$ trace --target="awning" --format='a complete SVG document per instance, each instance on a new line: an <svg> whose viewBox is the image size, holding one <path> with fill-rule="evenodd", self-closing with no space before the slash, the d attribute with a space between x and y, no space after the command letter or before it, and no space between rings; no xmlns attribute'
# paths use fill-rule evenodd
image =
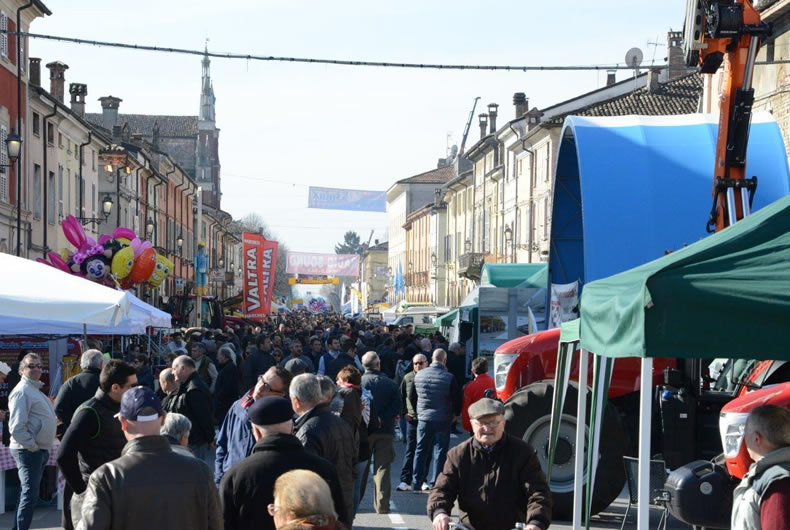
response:
<svg viewBox="0 0 790 530"><path fill-rule="evenodd" d="M458 314L458 309L454 309L436 318L434 322L436 327L450 327L454 325Z"/></svg>
<svg viewBox="0 0 790 530"><path fill-rule="evenodd" d="M484 264L482 268L480 286L489 285L506 288L515 287L529 287L526 285L520 285L536 274L546 270L548 265L539 263L537 264L531 263L527 264L517 263L511 264ZM547 282L542 285L533 287L547 287Z"/></svg>

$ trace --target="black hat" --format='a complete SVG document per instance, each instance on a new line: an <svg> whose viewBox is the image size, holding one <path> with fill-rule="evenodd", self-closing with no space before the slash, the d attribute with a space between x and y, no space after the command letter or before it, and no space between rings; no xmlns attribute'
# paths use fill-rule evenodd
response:
<svg viewBox="0 0 790 530"><path fill-rule="evenodd" d="M117 416L123 417L128 420L142 422L151 421L159 419L164 413L160 400L153 391L146 387L141 386L137 386L124 393L120 405L120 411Z"/></svg>
<svg viewBox="0 0 790 530"><path fill-rule="evenodd" d="M272 425L282 423L293 418L294 413L289 400L281 397L268 396L258 399L246 410L251 423L260 426Z"/></svg>

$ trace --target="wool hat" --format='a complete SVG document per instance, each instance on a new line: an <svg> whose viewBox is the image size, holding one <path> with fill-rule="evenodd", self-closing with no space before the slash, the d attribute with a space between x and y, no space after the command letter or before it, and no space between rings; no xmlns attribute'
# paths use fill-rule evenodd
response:
<svg viewBox="0 0 790 530"><path fill-rule="evenodd" d="M482 398L471 405L468 410L469 417L472 419L477 419L486 415L499 414L504 414L504 406L501 401L489 398Z"/></svg>
<svg viewBox="0 0 790 530"><path fill-rule="evenodd" d="M268 396L257 400L246 410L251 423L260 426L272 425L282 423L293 418L294 414L289 400L282 397Z"/></svg>

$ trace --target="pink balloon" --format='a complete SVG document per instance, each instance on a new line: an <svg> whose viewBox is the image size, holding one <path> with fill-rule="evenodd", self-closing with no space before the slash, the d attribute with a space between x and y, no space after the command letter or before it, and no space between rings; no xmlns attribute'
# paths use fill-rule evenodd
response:
<svg viewBox="0 0 790 530"><path fill-rule="evenodd" d="M79 222L72 215L68 215L61 223L64 234L66 238L73 246L79 250L86 244L86 236L84 230Z"/></svg>

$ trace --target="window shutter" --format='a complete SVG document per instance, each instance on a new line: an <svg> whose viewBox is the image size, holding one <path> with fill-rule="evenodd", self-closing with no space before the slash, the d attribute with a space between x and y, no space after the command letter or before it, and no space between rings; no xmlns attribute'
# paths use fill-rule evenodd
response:
<svg viewBox="0 0 790 530"><path fill-rule="evenodd" d="M0 126L0 165L4 166L0 168L0 201L8 202L8 183L9 173L7 165L8 165L8 157L6 140L8 132L6 126Z"/></svg>
<svg viewBox="0 0 790 530"><path fill-rule="evenodd" d="M8 57L9 52L8 29L8 16L4 13L0 13L0 30L2 30L2 33L0 33L0 56Z"/></svg>

